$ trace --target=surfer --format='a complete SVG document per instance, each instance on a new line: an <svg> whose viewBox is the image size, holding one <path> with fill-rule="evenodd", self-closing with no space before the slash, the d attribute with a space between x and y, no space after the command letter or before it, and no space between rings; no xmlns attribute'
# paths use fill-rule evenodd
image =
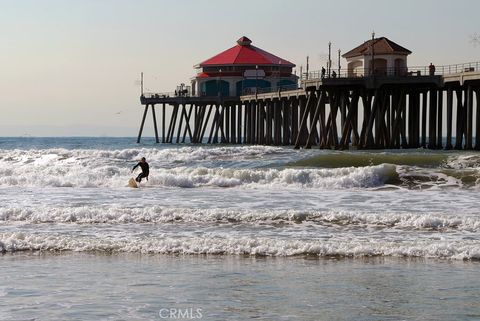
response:
<svg viewBox="0 0 480 321"><path fill-rule="evenodd" d="M145 157L142 157L139 163L133 167L132 172L138 167L139 167L139 165L142 170L142 172L136 177L135 181L140 183L142 179L142 178L146 178L148 182L149 170L149 165L146 161Z"/></svg>

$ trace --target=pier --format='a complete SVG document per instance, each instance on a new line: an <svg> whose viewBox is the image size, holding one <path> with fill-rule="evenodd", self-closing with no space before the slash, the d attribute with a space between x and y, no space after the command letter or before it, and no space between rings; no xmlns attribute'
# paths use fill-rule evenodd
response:
<svg viewBox="0 0 480 321"><path fill-rule="evenodd" d="M388 149L411 148L480 150L480 62L469 63L445 66L406 67L401 65L394 68L373 69L373 64L366 69L358 68L335 72L315 71L302 74L298 87L290 84L268 88L256 88L242 91L241 95L224 95L220 85L217 95L206 95L181 88L174 93L142 93L140 100L144 110L137 141L140 142L148 112L151 109L156 143L229 144L253 144L282 146L292 146L299 148L350 149ZM222 81L217 74L217 83ZM157 119L158 107L161 113Z"/></svg>

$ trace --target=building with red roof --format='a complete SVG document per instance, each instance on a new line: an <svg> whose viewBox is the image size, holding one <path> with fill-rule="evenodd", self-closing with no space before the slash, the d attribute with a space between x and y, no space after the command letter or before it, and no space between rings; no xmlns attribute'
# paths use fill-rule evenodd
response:
<svg viewBox="0 0 480 321"><path fill-rule="evenodd" d="M292 74L292 70L295 64L257 47L252 45L252 41L243 35L237 42L235 46L220 53L194 66L197 70L196 76L191 79L192 85L192 94L202 96L238 96L248 93L255 93L258 89L263 88L281 89L282 87L289 88L296 87L298 79L296 75Z"/></svg>
<svg viewBox="0 0 480 321"><path fill-rule="evenodd" d="M375 38L365 42L341 56L347 59L348 76L364 76L372 74L401 74L407 72L407 56L413 52L401 46L385 37L378 38Z"/></svg>

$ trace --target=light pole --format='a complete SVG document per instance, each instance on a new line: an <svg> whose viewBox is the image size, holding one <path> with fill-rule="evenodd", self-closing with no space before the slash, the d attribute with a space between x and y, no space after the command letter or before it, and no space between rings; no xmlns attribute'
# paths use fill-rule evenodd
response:
<svg viewBox="0 0 480 321"><path fill-rule="evenodd" d="M258 65L255 66L256 70L256 89L255 93L257 96L258 90Z"/></svg>
<svg viewBox="0 0 480 321"><path fill-rule="evenodd" d="M222 70L220 67L219 71L220 75L219 76L219 83L217 87L218 91L218 96L221 96L222 92L221 94L221 80Z"/></svg>
<svg viewBox="0 0 480 321"><path fill-rule="evenodd" d="M283 61L279 60L279 67L278 78L277 87L279 87L278 84L281 83L281 69L282 65L281 67L282 62ZM281 88L277 88L280 90L281 90Z"/></svg>
<svg viewBox="0 0 480 321"><path fill-rule="evenodd" d="M309 66L309 56L307 56L306 59L306 80L308 80Z"/></svg>
<svg viewBox="0 0 480 321"><path fill-rule="evenodd" d="M331 43L329 40L328 47L328 56L327 69L328 77L330 77L331 67Z"/></svg>
<svg viewBox="0 0 480 321"><path fill-rule="evenodd" d="M342 50L338 49L338 77L340 77L341 67L341 60L340 62L341 56L341 51Z"/></svg>
<svg viewBox="0 0 480 321"><path fill-rule="evenodd" d="M374 41L375 33L373 30L372 35L371 52L371 74L373 75L375 70L374 55Z"/></svg>

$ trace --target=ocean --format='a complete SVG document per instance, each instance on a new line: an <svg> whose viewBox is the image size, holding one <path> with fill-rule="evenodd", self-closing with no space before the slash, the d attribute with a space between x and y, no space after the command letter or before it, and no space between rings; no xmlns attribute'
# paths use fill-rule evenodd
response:
<svg viewBox="0 0 480 321"><path fill-rule="evenodd" d="M135 144L135 138L0 138L0 320L247 320L480 320L480 153L469 151L394 150L370 151L295 150L290 147L207 145L162 145L145 138L143 144ZM149 180L141 183L138 189L128 188L127 181L138 174L130 171L140 158L145 156L151 167Z"/></svg>

